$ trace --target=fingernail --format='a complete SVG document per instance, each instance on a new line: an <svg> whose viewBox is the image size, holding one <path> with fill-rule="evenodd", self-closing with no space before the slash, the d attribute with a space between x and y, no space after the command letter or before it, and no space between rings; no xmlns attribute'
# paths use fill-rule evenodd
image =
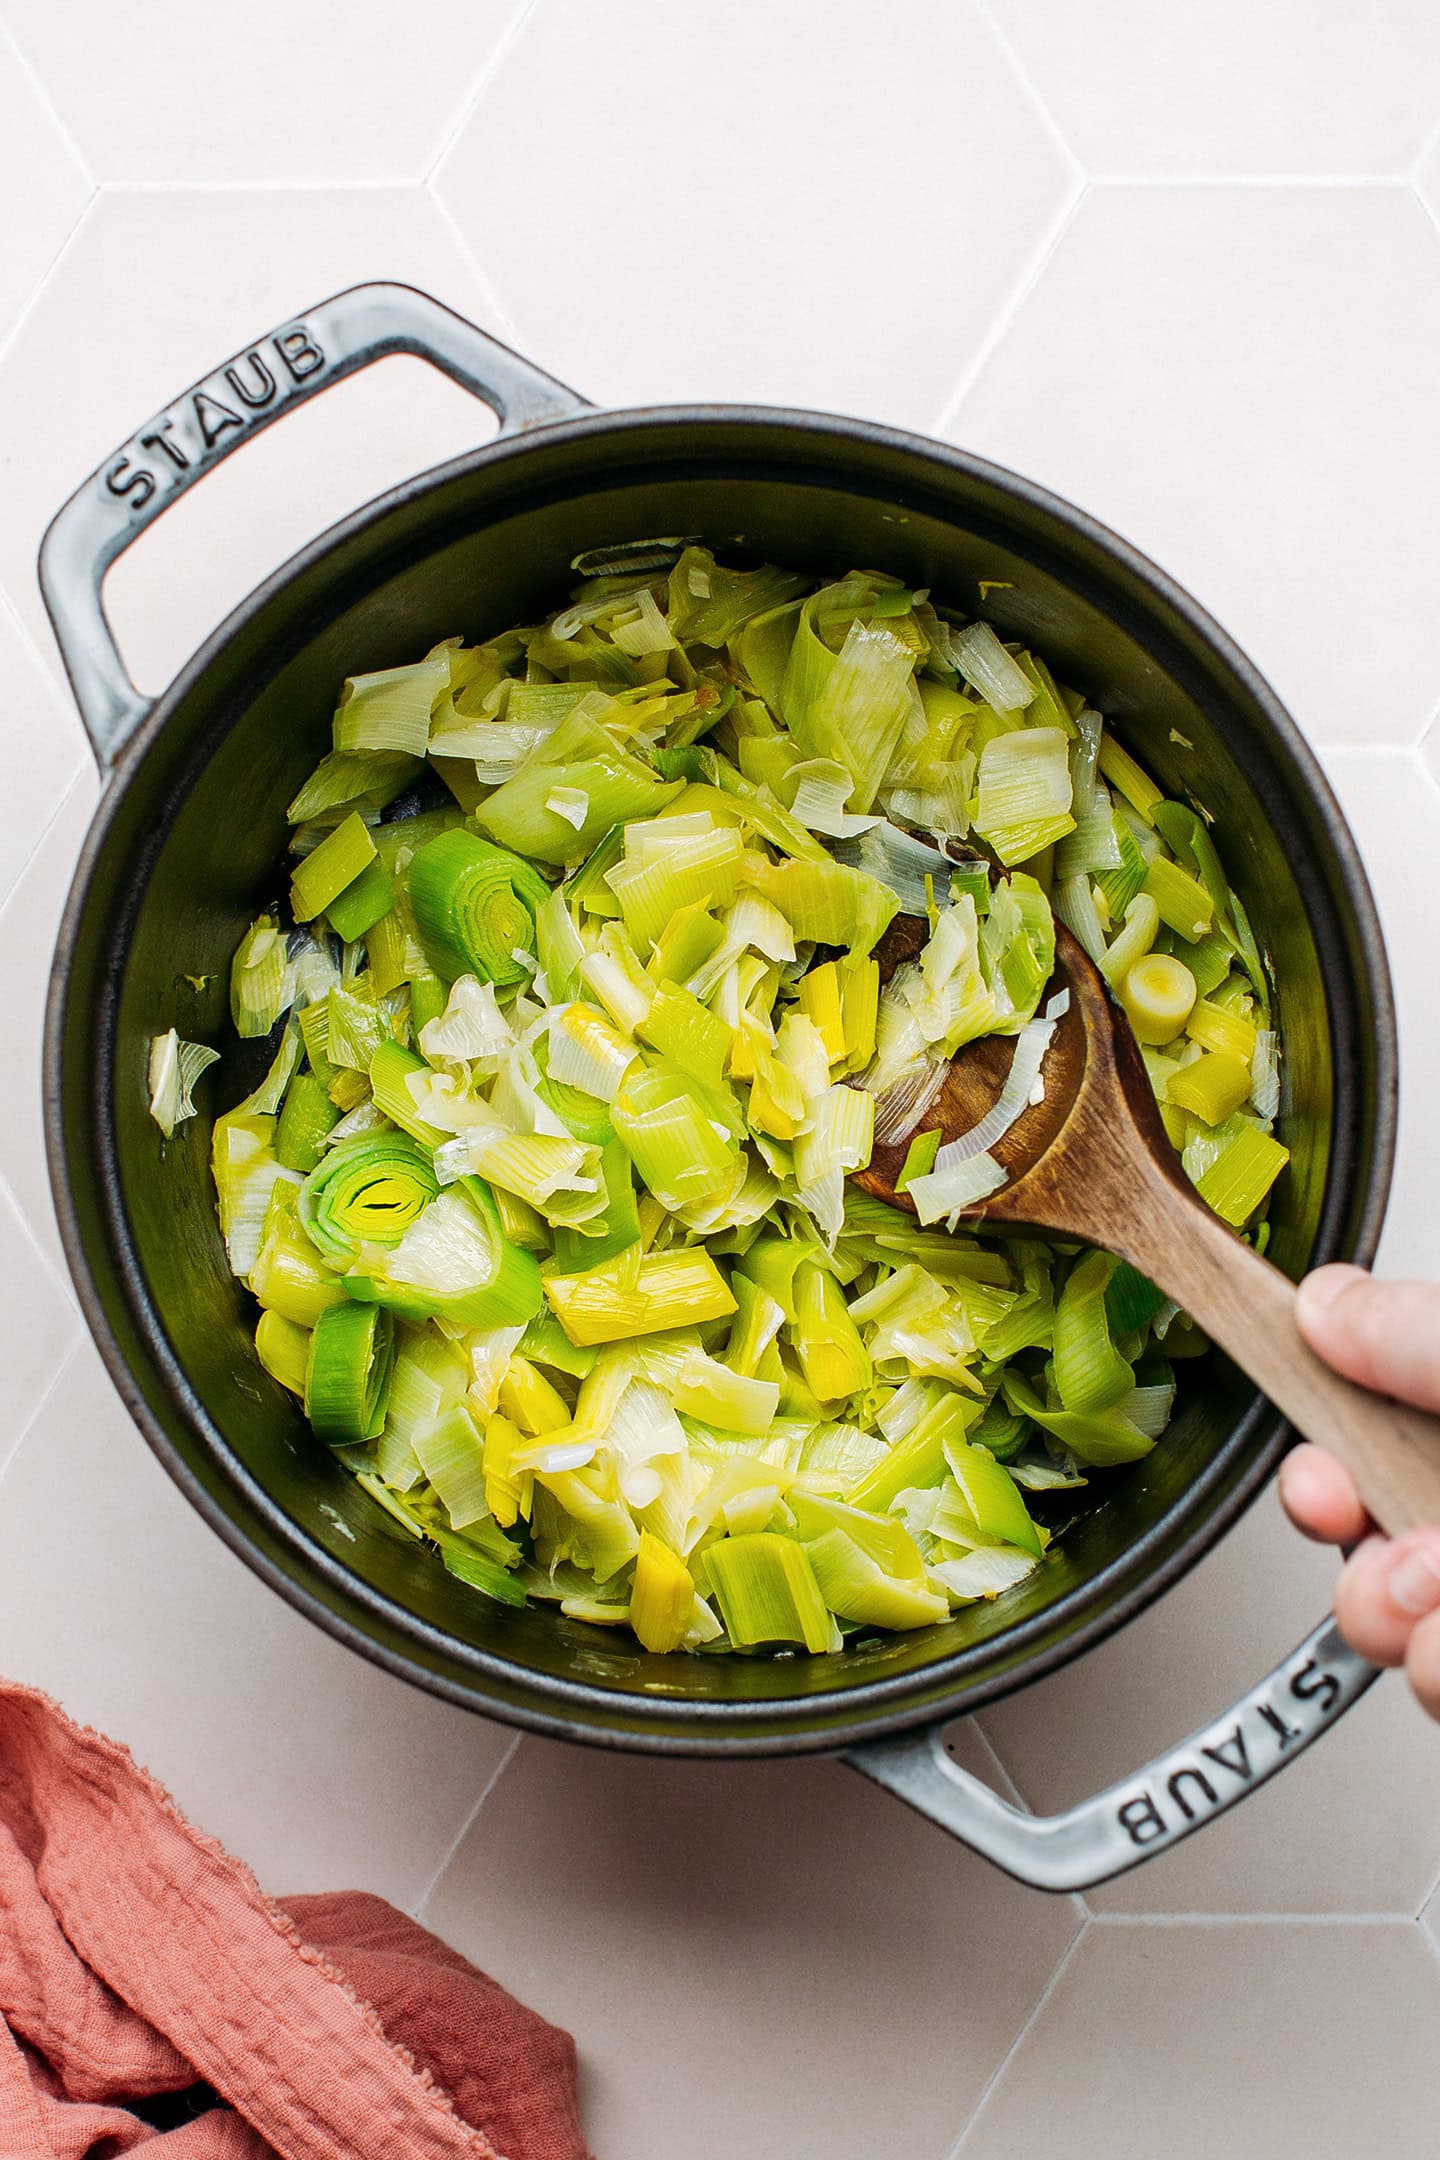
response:
<svg viewBox="0 0 1440 2160"><path fill-rule="evenodd" d="M1387 1588L1392 1603L1401 1611L1412 1616L1427 1614L1440 1605L1440 1556L1429 1546L1416 1546L1399 1552L1387 1570Z"/></svg>
<svg viewBox="0 0 1440 2160"><path fill-rule="evenodd" d="M1329 1308L1342 1293L1365 1275L1365 1271L1349 1263L1333 1263L1322 1267L1305 1278L1300 1285L1298 1295L1301 1302L1312 1313L1320 1313Z"/></svg>

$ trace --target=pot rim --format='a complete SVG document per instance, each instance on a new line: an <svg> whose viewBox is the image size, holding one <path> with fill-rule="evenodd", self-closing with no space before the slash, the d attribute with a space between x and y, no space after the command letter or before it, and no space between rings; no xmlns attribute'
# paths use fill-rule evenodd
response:
<svg viewBox="0 0 1440 2160"><path fill-rule="evenodd" d="M1105 1640L1172 1587L1222 1538L1265 1485L1295 1435L1258 1393L1210 1461L1163 1516L1103 1569L1002 1634L899 1674L780 1700L727 1702L646 1697L567 1679L459 1642L356 1576L294 1523L231 1451L195 1396L145 1289L113 1178L105 1180L105 1225L123 1298L166 1393L253 1518L348 1610L341 1610L280 1563L201 1480L148 1402L102 1303L71 1194L62 1113L61 1064L74 956L96 866L124 797L180 705L195 691L228 642L299 578L400 510L482 469L522 463L535 446L561 447L600 435L762 426L813 440L825 436L936 467L1040 513L1130 577L1229 671L1263 719L1288 780L1318 818L1339 870L1338 888L1374 1005L1374 1126L1368 1151L1357 1151L1350 1198L1357 1226L1346 1257L1372 1261L1391 1190L1397 1125L1398 1043L1392 982L1375 902L1357 846L1317 757L1267 680L1205 607L1130 541L1037 481L953 445L879 423L803 408L711 403L591 410L501 436L391 487L315 536L244 596L191 655L155 701L108 773L74 872L56 943L44 1028L43 1095L49 1178L67 1262L90 1333L132 1419L175 1483L227 1545L296 1610L384 1669L464 1708L549 1737L634 1751L699 1756L832 1752L859 1741L965 1715L1040 1678ZM1070 1606L1081 1616L1056 1640L1030 1648ZM445 1661L445 1671L381 1638L379 1629ZM968 1669L1004 1647L1004 1668L971 1680Z"/></svg>

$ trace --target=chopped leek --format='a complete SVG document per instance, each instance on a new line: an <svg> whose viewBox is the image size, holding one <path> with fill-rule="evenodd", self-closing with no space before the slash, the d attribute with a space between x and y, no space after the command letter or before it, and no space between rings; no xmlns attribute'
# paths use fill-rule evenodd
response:
<svg viewBox="0 0 1440 2160"><path fill-rule="evenodd" d="M701 544L674 539L592 549L569 604L474 647L453 636L407 664L349 678L336 701L332 747L291 803L290 907L255 914L229 969L236 1035L271 1042L264 1079L213 1127L212 1168L229 1263L259 1306L254 1354L393 1524L450 1571L456 1596L555 1603L570 1622L625 1629L648 1653L837 1651L853 1629L920 1629L1025 1581L1049 1547L1048 1500L1162 1442L1176 1403L1170 1362L1205 1345L1135 1270L1030 1237L964 1236L962 1221L1006 1181L995 1151L1045 1087L1057 919L1082 940L1132 1019L1163 1119L1203 1200L1254 1238L1288 1151L1269 1131L1281 1101L1269 972L1204 814L1165 795L1077 690L1058 683L1043 660L881 572L857 569L823 584L784 568L732 569ZM946 1145L929 1109L964 1043L1014 1036L1007 1080L983 1116ZM159 1122L173 1131L210 1050L158 1034L148 1078ZM855 1186L878 1147L895 1147L918 1223ZM880 943L902 909L920 929L898 967ZM441 809L395 799L420 780L449 791Z"/></svg>
<svg viewBox="0 0 1440 2160"><path fill-rule="evenodd" d="M238 1035L248 1039L269 1034L294 996L294 975L288 964L287 941L274 916L263 915L254 922L236 950L230 969L230 1006L232 1022Z"/></svg>
<svg viewBox="0 0 1440 2160"><path fill-rule="evenodd" d="M175 1029L152 1039L148 1060L149 1112L167 1140L172 1137L176 1126L196 1115L191 1091L199 1077L219 1059L220 1053L204 1045L180 1041Z"/></svg>
<svg viewBox="0 0 1440 2160"><path fill-rule="evenodd" d="M1289 1151L1259 1127L1243 1127L1197 1180L1197 1191L1220 1218L1238 1228L1243 1227L1267 1196L1274 1182L1289 1159Z"/></svg>
<svg viewBox="0 0 1440 2160"><path fill-rule="evenodd" d="M317 1319L311 1338L305 1385L305 1412L315 1433L330 1445L341 1446L374 1439L383 1427L394 1353L393 1325L389 1315L380 1309L347 1302L327 1308Z"/></svg>
<svg viewBox="0 0 1440 2160"><path fill-rule="evenodd" d="M736 1309L736 1300L710 1256L701 1248L644 1255L630 1265L628 1253L577 1276L545 1275L544 1292L569 1339L580 1346L610 1342L728 1316Z"/></svg>
<svg viewBox="0 0 1440 2160"><path fill-rule="evenodd" d="M1071 813L1072 787L1066 736L1058 729L1024 729L992 738L980 755L975 829L1006 866L1026 860L1075 829Z"/></svg>
<svg viewBox="0 0 1440 2160"><path fill-rule="evenodd" d="M528 974L525 958L534 954L536 939L535 917L549 894L544 879L520 858L458 829L441 835L418 850L409 867L409 893L425 948L437 973L450 982L467 973L502 987L522 982Z"/></svg>
<svg viewBox="0 0 1440 2160"><path fill-rule="evenodd" d="M813 1653L839 1648L839 1638L804 1547L772 1532L729 1537L705 1550L706 1575L731 1642L740 1648L765 1643L801 1643Z"/></svg>
<svg viewBox="0 0 1440 2160"><path fill-rule="evenodd" d="M1196 984L1191 972L1178 958L1153 952L1134 961L1118 984L1121 1001L1139 1043L1159 1046L1171 1042L1187 1027L1196 1005Z"/></svg>
<svg viewBox="0 0 1440 2160"><path fill-rule="evenodd" d="M328 908L375 859L376 851L372 835L358 812L352 812L297 864L291 878L290 894L292 911L297 922L306 922Z"/></svg>
<svg viewBox="0 0 1440 2160"><path fill-rule="evenodd" d="M353 1139L331 1149L303 1182L299 1199L300 1220L322 1258L337 1268L353 1264L363 1246L398 1245L440 1188L430 1158L418 1145L403 1136L387 1134Z"/></svg>

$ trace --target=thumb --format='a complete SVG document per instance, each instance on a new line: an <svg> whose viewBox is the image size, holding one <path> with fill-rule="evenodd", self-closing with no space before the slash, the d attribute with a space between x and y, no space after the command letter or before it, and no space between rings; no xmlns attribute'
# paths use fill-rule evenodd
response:
<svg viewBox="0 0 1440 2160"><path fill-rule="evenodd" d="M1440 1285L1412 1282L1378 1282L1358 1267L1337 1264L1318 1269L1299 1286L1296 1321L1309 1345L1333 1368L1360 1384L1428 1411L1440 1411Z"/></svg>

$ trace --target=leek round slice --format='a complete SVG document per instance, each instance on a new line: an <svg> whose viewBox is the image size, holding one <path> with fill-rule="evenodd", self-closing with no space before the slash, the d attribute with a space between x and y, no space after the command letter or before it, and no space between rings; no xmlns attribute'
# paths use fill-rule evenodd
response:
<svg viewBox="0 0 1440 2160"><path fill-rule="evenodd" d="M425 950L436 972L450 982L467 973L502 987L523 982L531 971L517 953L534 960L537 938L535 916L551 892L543 877L520 858L461 829L451 829L417 850L409 867L410 897Z"/></svg>
<svg viewBox="0 0 1440 2160"><path fill-rule="evenodd" d="M1195 1006L1197 994L1196 980L1187 965L1172 956L1151 952L1136 960L1124 977L1120 992L1121 1001L1139 1042L1156 1047L1172 1041L1185 1028Z"/></svg>
<svg viewBox="0 0 1440 2160"><path fill-rule="evenodd" d="M397 1132L359 1136L330 1150L302 1184L298 1202L299 1217L316 1248L331 1265L343 1269L354 1261L362 1245L395 1246L440 1190L431 1162L423 1150Z"/></svg>
<svg viewBox="0 0 1440 2160"><path fill-rule="evenodd" d="M380 1306L345 1303L322 1312L312 1335L305 1384L305 1413L317 1436L332 1446L346 1446L375 1439L383 1427L394 1361L394 1330L391 1315Z"/></svg>

